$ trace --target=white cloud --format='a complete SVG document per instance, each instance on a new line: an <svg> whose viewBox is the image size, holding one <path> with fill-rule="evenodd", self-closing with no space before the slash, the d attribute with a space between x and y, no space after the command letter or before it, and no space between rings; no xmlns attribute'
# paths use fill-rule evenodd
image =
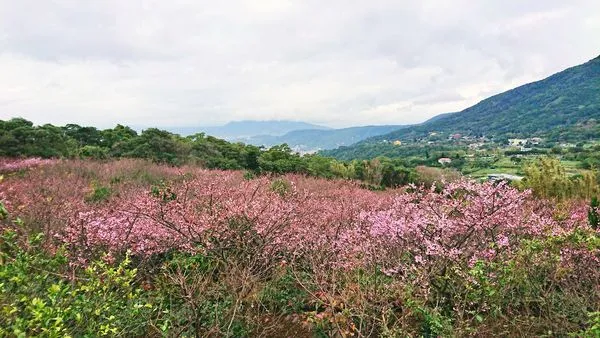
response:
<svg viewBox="0 0 600 338"><path fill-rule="evenodd" d="M429 0L420 2L383 0L357 1L276 0L196 1L173 0L167 1L70 0L50 1L20 0L0 0L0 118L22 116L38 123L77 123L108 127L118 123L159 126L210 125L237 119L293 119L339 126L392 123L397 124L420 122L439 113L460 110L488 96L586 61L600 53L600 19L600 3L592 0L561 1L553 0L486 2Z"/></svg>

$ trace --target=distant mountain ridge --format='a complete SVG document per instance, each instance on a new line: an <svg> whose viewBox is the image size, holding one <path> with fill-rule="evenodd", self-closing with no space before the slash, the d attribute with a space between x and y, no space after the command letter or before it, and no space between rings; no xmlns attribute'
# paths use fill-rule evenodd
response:
<svg viewBox="0 0 600 338"><path fill-rule="evenodd" d="M229 141L236 141L242 139L260 135L268 135L279 136L295 130L315 129L324 130L332 128L299 121L279 120L266 120L262 121L254 120L243 120L241 121L233 121L221 126L187 127L180 127L166 128L170 131L182 135L191 135L197 133L203 132L209 135L225 139Z"/></svg>
<svg viewBox="0 0 600 338"><path fill-rule="evenodd" d="M202 132L208 135L224 139L231 142L241 142L254 145L270 147L281 144L288 144L292 149L302 152L312 152L325 149L332 149L342 146L347 146L371 137L391 132L404 127L400 125L362 126L337 129L299 121L275 120L260 121L254 120L246 120L242 121L232 121L222 126L208 127L191 127L167 128L168 131L185 136Z"/></svg>
<svg viewBox="0 0 600 338"><path fill-rule="evenodd" d="M272 146L285 143L297 151L307 151L307 152L326 149L333 149L342 146L347 146L371 137L391 132L407 126L399 125L383 125L381 126L364 126L336 129L318 130L320 129L299 130L295 130L280 136L261 135L245 139L244 142L256 145Z"/></svg>
<svg viewBox="0 0 600 338"><path fill-rule="evenodd" d="M552 135L558 139L563 131L569 131L569 135L577 135L576 129L586 130L580 134L584 137L594 135L600 138L600 103L600 56L583 64L569 68L539 81L523 85L508 91L495 95L459 112L439 115L423 123L367 139L353 146L326 153L341 158L348 158L347 154L360 153L358 148L378 143L384 140L399 140L408 141L422 138L433 132L442 133L459 133L465 135L482 135L490 137L524 137Z"/></svg>

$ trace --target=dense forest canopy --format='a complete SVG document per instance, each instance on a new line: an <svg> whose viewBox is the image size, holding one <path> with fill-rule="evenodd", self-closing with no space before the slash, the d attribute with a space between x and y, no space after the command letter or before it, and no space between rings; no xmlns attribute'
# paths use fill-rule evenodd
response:
<svg viewBox="0 0 600 338"><path fill-rule="evenodd" d="M6 121L0 120L0 157L80 158L101 160L123 158L138 158L171 165L193 164L211 169L246 170L254 174L271 173L275 174L296 173L327 178L335 177L361 180L371 185L392 187L414 182L416 175L416 171L407 169L403 161L384 158L346 162L316 155L300 155L285 144L267 148L227 141L201 133L190 135L185 137L155 128L150 128L138 133L130 127L119 125L111 129L102 130L92 127L69 124L61 127L48 124L36 126L30 121L20 118L14 118Z"/></svg>

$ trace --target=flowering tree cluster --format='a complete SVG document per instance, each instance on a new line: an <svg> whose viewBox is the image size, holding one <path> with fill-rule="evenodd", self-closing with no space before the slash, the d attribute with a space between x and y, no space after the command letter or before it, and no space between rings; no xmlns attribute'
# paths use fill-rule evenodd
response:
<svg viewBox="0 0 600 338"><path fill-rule="evenodd" d="M260 243L260 252L254 252L266 257L295 258L317 253L327 258L327 264L349 268L359 265L385 266L388 273L398 273L444 259L458 261L471 265L478 260L490 260L514 250L522 240L562 233L587 224L585 206L570 209L566 218L558 219L551 208L531 198L529 190L522 192L506 184L480 183L464 180L447 184L440 193L434 188L410 187L406 190L368 191L351 182L322 180L296 175L282 176L289 186L282 191L274 188L275 180L265 177L246 179L240 172L164 167L159 170L169 179L159 180L152 185L121 183L111 198L102 203L86 203L86 198L92 188L86 175L71 170L86 170L82 161L76 167L59 168L47 175L31 175L30 179L15 179L4 182L3 197L6 204L17 209L45 211L45 219L53 218L67 226L54 228L51 235L72 245L74 253L94 252L98 247L115 253L130 250L135 254L145 257L175 249L188 251L225 250L252 238ZM120 173L137 170L130 162L118 163L98 168L87 168L97 175L114 178ZM39 160L31 160L20 166L46 163ZM237 238L242 233L246 238Z"/></svg>
<svg viewBox="0 0 600 338"><path fill-rule="evenodd" d="M497 184L487 183L482 184L466 181L447 184L441 193L437 193L430 189L414 189L414 192L399 195L395 198L391 208L384 211L361 214L362 218L369 224L369 232L372 245L382 248L389 252L400 252L400 256L409 253L413 263L419 265L442 258L471 262L492 259L503 252L512 250L521 239L541 234L546 228L554 225L548 214L535 212L527 203L529 192L520 192L504 183ZM408 268L405 261L398 269Z"/></svg>
<svg viewBox="0 0 600 338"><path fill-rule="evenodd" d="M348 230L354 229L360 213L366 210L374 210L385 201L386 197L359 188L349 183L323 181L291 175L285 178L285 182L289 182L289 189L282 191L274 188L273 181L265 177L247 180L238 172L196 170L191 176L183 176L175 182L158 184L150 188L134 188L102 205L87 205L69 217L67 228L60 233L61 239L71 244L74 252L93 252L99 247L116 253L130 250L135 254L145 257L175 249L193 252L207 252L220 253L253 244L251 256L287 259L319 250L333 250L347 244L343 239Z"/></svg>
<svg viewBox="0 0 600 338"><path fill-rule="evenodd" d="M244 302L259 284L271 281L279 268L291 271L298 284L309 292L318 311L313 319L317 321L335 320L341 333L383 325L379 317L383 312L410 317L412 312L399 302L406 292L428 306L453 311L456 321L472 322L474 316L489 315L494 306L509 314L539 310L541 300L528 298L551 293L564 299L558 305L548 304L547 312L562 308L577 309L571 322L581 324L582 308L600 304L600 245L596 230L588 224L588 205L574 201L558 204L533 197L530 191L520 191L504 183L480 183L464 180L428 187L413 186L383 191L370 191L351 181L327 180L294 175L252 177L241 172L151 165L142 161L124 160L105 164L81 161L63 161L5 177L0 183L0 200L9 212L46 234L46 248L66 247L74 265L86 265L100 256L109 261L129 251L135 259L148 262L175 252L206 257L219 262L220 283L229 283L239 302ZM507 302L498 294L515 292L521 298ZM362 318L364 327L356 326L356 318ZM578 303L572 306L566 302L574 298ZM367 277L359 275L366 271L372 274Z"/></svg>

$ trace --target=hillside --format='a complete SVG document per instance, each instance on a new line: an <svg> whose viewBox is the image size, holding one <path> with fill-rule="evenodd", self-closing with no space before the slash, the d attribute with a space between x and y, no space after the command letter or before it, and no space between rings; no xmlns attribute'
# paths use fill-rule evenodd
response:
<svg viewBox="0 0 600 338"><path fill-rule="evenodd" d="M280 136L295 130L320 129L330 129L327 127L298 121L278 120L254 121L256 120L246 120L242 121L233 121L221 126L199 127L182 127L168 128L169 131L184 136L202 132L217 137L232 141L242 141L250 137L261 135L265 135Z"/></svg>
<svg viewBox="0 0 600 338"><path fill-rule="evenodd" d="M336 129L323 130L315 129L295 130L281 136L276 136L262 135L249 138L243 141L255 145L271 146L286 143L292 148L301 151L312 151L324 149L333 149L342 146L350 145L368 138L388 133L406 127L398 125L385 125L381 126L366 126Z"/></svg>
<svg viewBox="0 0 600 338"><path fill-rule="evenodd" d="M570 68L542 80L524 85L486 99L471 107L459 112L440 115L420 124L368 139L354 146L336 150L327 154L346 159L350 153L361 153L360 148L368 144L370 149L375 144L385 140L397 140L410 141L421 138L432 132L444 134L457 133L474 136L482 135L493 138L544 136L559 140L575 141L579 139L586 139L598 136L598 126L596 122L600 117L600 56L581 65Z"/></svg>

